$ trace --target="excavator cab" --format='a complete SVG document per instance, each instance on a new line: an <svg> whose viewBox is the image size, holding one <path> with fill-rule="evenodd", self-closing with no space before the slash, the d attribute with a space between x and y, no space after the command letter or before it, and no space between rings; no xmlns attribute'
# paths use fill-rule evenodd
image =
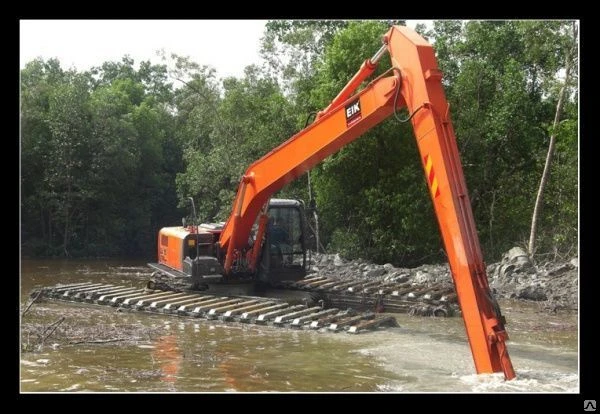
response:
<svg viewBox="0 0 600 414"><path fill-rule="evenodd" d="M207 289L209 284L217 284L255 281L270 284L286 280L299 280L306 276L307 261L306 224L304 205L301 201L289 199L271 199L268 205L268 220L261 249L256 272L249 272L247 266L242 266L232 278L223 278L223 268L218 258L216 243L223 227L223 223L206 223L198 225L162 228L159 233L158 244L158 263L149 263L150 267L160 273L176 279L185 280L191 278L192 287L199 290ZM258 222L250 235L250 244L254 245L258 236Z"/></svg>
<svg viewBox="0 0 600 414"><path fill-rule="evenodd" d="M285 199L271 199L268 211L269 216L258 274L258 281L269 283L285 280L298 280L303 278L306 274L307 261L306 248L306 233L305 216L303 203L297 200Z"/></svg>

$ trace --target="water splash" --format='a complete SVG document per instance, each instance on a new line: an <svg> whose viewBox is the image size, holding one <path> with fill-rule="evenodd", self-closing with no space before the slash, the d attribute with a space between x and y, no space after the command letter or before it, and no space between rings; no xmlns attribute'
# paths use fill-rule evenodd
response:
<svg viewBox="0 0 600 414"><path fill-rule="evenodd" d="M516 370L517 378L510 381L505 381L502 373L488 374L475 374L458 376L459 380L470 388L471 391L487 393L494 392L517 392L540 393L579 393L579 376L575 373L556 372L525 369Z"/></svg>

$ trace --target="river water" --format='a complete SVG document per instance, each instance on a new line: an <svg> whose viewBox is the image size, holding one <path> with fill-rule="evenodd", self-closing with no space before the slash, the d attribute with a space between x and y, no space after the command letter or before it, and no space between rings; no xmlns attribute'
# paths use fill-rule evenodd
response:
<svg viewBox="0 0 600 414"><path fill-rule="evenodd" d="M41 350L21 352L20 377L21 392L334 392L506 392L579 393L578 334L578 314L547 315L534 304L500 301L510 337L508 347L517 376L516 380L504 381L502 374L476 375L461 318L413 317L397 314L398 327L357 335L292 330L143 313L119 312L115 309L91 305L45 302L35 303L22 319L22 323L50 324L61 317L66 318L64 323L90 330L114 330L116 338L120 329L146 333L133 342L114 342L54 343L50 336ZM123 260L63 261L23 260L21 264L21 304L26 304L32 287L90 281L124 285L141 286L149 274L144 262ZM32 339L21 335L23 344Z"/></svg>

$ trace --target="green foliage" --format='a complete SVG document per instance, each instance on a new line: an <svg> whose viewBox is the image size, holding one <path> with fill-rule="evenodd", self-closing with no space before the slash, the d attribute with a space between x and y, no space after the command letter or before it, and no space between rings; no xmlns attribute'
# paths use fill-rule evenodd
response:
<svg viewBox="0 0 600 414"><path fill-rule="evenodd" d="M571 23L564 21L498 21L492 22L472 21L465 24L451 21L435 22L433 31L428 35L434 38L440 64L446 75L447 96L452 106L455 129L481 242L487 256L494 259L511 246L526 240L529 230L531 215L548 144L549 132L547 126L552 124L556 103L558 76L564 62L566 40L566 29ZM561 177L553 174L550 185L561 189L563 207L545 198L553 206L543 214L556 213L554 220L544 217L542 221L546 251L572 251L577 235L577 195L569 190L577 187L577 110L570 113L570 124L575 126L565 138L558 151L564 171ZM569 199L564 197L565 191L569 192ZM563 234L556 238L550 233ZM570 105L577 105L573 98Z"/></svg>
<svg viewBox="0 0 600 414"><path fill-rule="evenodd" d="M192 68L194 72L187 74L194 79L195 87L187 85L179 90L178 94L197 100L197 105L191 110L191 114L186 112L186 101L181 100L181 113L183 117L179 126L184 131L189 131L190 135L182 137L186 149L184 156L186 171L178 175L177 182L180 199L185 202L191 195L196 201L199 218L204 221L215 220L224 220L228 217L239 181L244 172L250 164L293 135L294 131L294 115L289 102L283 95L277 82L273 79L262 76L257 67L251 66L245 69L245 77L241 79L229 78L224 80L222 91L217 88L212 74ZM206 96L210 96L210 105L206 105Z"/></svg>
<svg viewBox="0 0 600 414"><path fill-rule="evenodd" d="M133 61L126 58L120 63L106 62L102 68L83 73L64 72L56 60L30 62L21 72L22 227L23 253L35 255L98 256L121 254L136 255L153 253L156 233L166 219L174 220L175 205L174 176L180 166L181 151L169 142L173 132L173 119L166 106L171 86L164 84L166 69L142 61L139 71L135 70Z"/></svg>
<svg viewBox="0 0 600 414"><path fill-rule="evenodd" d="M240 179L249 165L304 127L311 112L325 108L368 57L373 56L390 24L386 21L272 21L267 24L261 50L265 65L248 67L241 78L218 79L214 70L186 58L172 54L173 69L143 61L138 65L126 55L120 62L106 62L88 72L65 71L55 59L30 61L21 72L21 185L23 253L34 255L81 255L154 254L158 228L178 223L180 215L190 211L188 197L194 197L201 221L226 220ZM570 23L565 21L444 21L436 21L431 29L418 28L434 44L448 98L480 239L487 260L497 259L502 252L526 239L554 116ZM409 266L444 259L437 225L411 127L390 118L317 166L310 177L320 216L321 239L332 252ZM556 152L540 220L538 253L574 254L577 242L578 198L578 130L577 77L571 84L557 136ZM302 178L283 189L278 196L308 199L306 180ZM390 67L388 59L383 58L375 77Z"/></svg>
<svg viewBox="0 0 600 414"><path fill-rule="evenodd" d="M390 119L370 131L326 160L315 170L314 178L316 198L321 214L324 242L330 242L330 248L352 256L359 256L378 261L389 261L399 263L414 264L438 250L439 238L412 131L408 124L400 124L394 119ZM326 51L318 73L318 87L312 91L312 98L317 107L325 107L353 75L365 59L379 49L381 36L388 28L382 22L353 22L336 36ZM382 61L376 75L389 68L389 62Z"/></svg>

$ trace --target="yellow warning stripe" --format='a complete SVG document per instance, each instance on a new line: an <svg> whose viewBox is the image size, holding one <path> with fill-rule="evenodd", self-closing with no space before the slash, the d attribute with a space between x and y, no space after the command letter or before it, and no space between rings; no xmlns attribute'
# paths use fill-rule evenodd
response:
<svg viewBox="0 0 600 414"><path fill-rule="evenodd" d="M432 168L433 164L431 157L428 155L426 155L426 167L425 165L426 173L427 177L429 177L430 172Z"/></svg>
<svg viewBox="0 0 600 414"><path fill-rule="evenodd" d="M434 177L433 181L431 185L431 192L434 197L436 196L438 188L438 185L437 178Z"/></svg>
<svg viewBox="0 0 600 414"><path fill-rule="evenodd" d="M425 168L427 179L430 184L430 189L433 199L439 195L438 182L437 178L433 169L433 163L432 159L429 154L425 156Z"/></svg>

